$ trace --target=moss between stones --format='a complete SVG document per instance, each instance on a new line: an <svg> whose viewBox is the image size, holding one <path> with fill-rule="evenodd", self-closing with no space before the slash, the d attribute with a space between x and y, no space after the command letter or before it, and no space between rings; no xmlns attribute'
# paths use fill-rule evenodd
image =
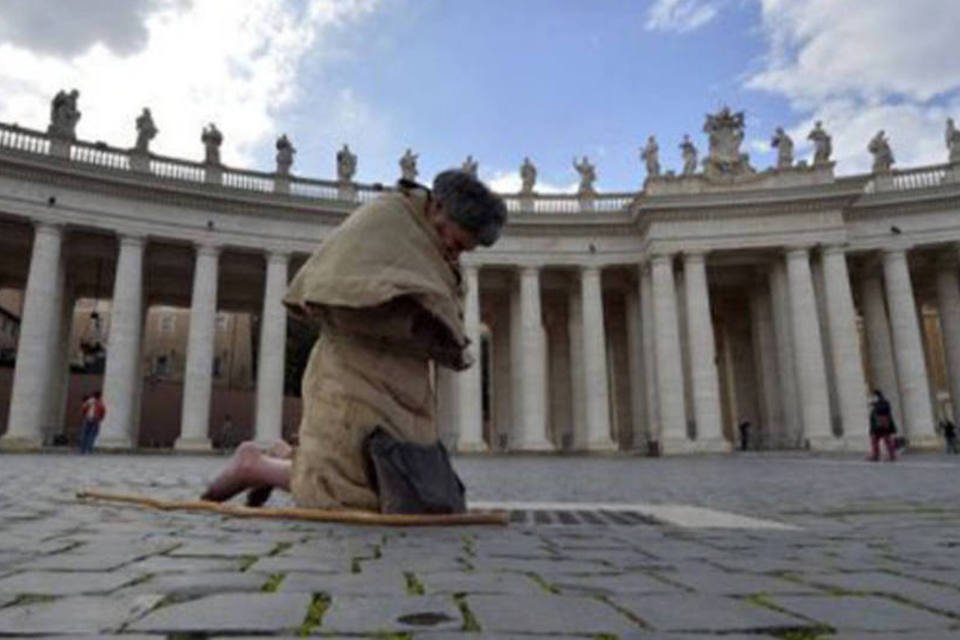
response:
<svg viewBox="0 0 960 640"><path fill-rule="evenodd" d="M243 572L247 570L255 563L256 563L259 557L254 555L249 555L247 556L242 556L240 560L240 566L239 571Z"/></svg>
<svg viewBox="0 0 960 640"><path fill-rule="evenodd" d="M465 632L480 632L482 629L478 621L466 602L466 593L454 593L454 600L461 612L463 619L463 626L461 630Z"/></svg>
<svg viewBox="0 0 960 640"><path fill-rule="evenodd" d="M406 590L409 595L424 595L425 590L423 585L414 573L410 572L404 572L404 576L406 580Z"/></svg>
<svg viewBox="0 0 960 640"><path fill-rule="evenodd" d="M276 574L271 574L267 581L261 586L261 591L268 593L276 592L285 577L285 573L274 573Z"/></svg>
<svg viewBox="0 0 960 640"><path fill-rule="evenodd" d="M293 546L291 542L280 542L266 555L271 556L276 556Z"/></svg>
<svg viewBox="0 0 960 640"><path fill-rule="evenodd" d="M330 605L330 599L328 595L321 593L315 593L309 606L304 620L298 630L297 635L304 637L309 636L313 630L321 625L323 616Z"/></svg>
<svg viewBox="0 0 960 640"><path fill-rule="evenodd" d="M529 572L525 574L546 592L552 594L558 594L560 593L559 589L558 589L546 581L544 578L537 574L532 572Z"/></svg>

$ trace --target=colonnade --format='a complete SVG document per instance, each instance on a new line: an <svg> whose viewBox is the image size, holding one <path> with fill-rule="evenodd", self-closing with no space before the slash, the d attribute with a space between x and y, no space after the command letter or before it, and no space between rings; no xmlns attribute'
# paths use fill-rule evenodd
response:
<svg viewBox="0 0 960 640"><path fill-rule="evenodd" d="M747 297L758 387L756 402L764 423L778 423L781 442L823 450L863 447L867 422L867 379L887 392L910 439L918 445L935 439L930 382L905 248L886 248L879 253L879 269L858 274L857 283L869 364L868 377L863 371L856 311L845 247L834 245L823 247L796 246L776 248L770 261L757 267L761 282ZM632 266L631 289L625 293L632 429L666 453L729 451L731 444L724 432L723 402L706 250L678 253L656 252ZM24 299L22 322L5 445L40 445L50 424L62 420L65 361L63 339L72 305L64 267L62 227L37 223ZM567 298L573 448L592 451L616 450L604 311L602 265L577 266ZM528 265L514 268L509 307L510 424L496 427L508 430L511 450L550 451L558 446L549 429L550 348L543 323L541 280L543 267ZM104 447L129 448L137 444L145 299L144 254L148 239L134 234L117 237L117 263L103 394L109 407L100 442ZM208 433L220 247L204 243L195 245L187 355L178 450L210 449ZM291 257L285 252L264 254L265 281L259 340L255 432L258 440L269 441L280 436L287 317L282 305ZM441 388L458 451L486 451L480 366L443 378ZM955 254L938 268L936 283L952 397L960 397L960 284ZM464 321L475 360L481 343L481 266L471 263L463 267L468 289Z"/></svg>

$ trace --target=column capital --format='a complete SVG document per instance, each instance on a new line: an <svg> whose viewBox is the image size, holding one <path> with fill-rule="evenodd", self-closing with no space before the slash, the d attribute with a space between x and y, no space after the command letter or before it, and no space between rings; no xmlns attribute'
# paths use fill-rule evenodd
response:
<svg viewBox="0 0 960 640"><path fill-rule="evenodd" d="M845 255L848 248L846 244L830 244L822 246L821 251L823 255Z"/></svg>
<svg viewBox="0 0 960 640"><path fill-rule="evenodd" d="M707 256L708 251L700 249L693 250L686 250L680 253L685 264L689 262L704 262Z"/></svg>
<svg viewBox="0 0 960 640"><path fill-rule="evenodd" d="M675 254L669 253L654 253L650 255L650 261L651 265L659 263L659 264L668 263L672 263L673 258Z"/></svg>
<svg viewBox="0 0 960 640"><path fill-rule="evenodd" d="M789 259L799 259L808 257L810 252L811 246L809 245L789 245L784 247L784 255Z"/></svg>
<svg viewBox="0 0 960 640"><path fill-rule="evenodd" d="M599 276L602 270L602 267L598 265L589 265L579 265L579 269L581 276L591 275L595 275Z"/></svg>
<svg viewBox="0 0 960 640"><path fill-rule="evenodd" d="M898 260L902 259L906 259L908 250L906 247L892 246L894 247L885 247L880 250L881 258L885 261L896 259Z"/></svg>
<svg viewBox="0 0 960 640"><path fill-rule="evenodd" d="M194 244L197 256L201 256L218 257L221 251L221 247L215 244L204 242L199 242Z"/></svg>
<svg viewBox="0 0 960 640"><path fill-rule="evenodd" d="M33 222L35 233L61 237L64 230L64 225L60 223L56 223L34 219Z"/></svg>
<svg viewBox="0 0 960 640"><path fill-rule="evenodd" d="M536 266L526 265L522 265L518 267L520 275L527 278L538 277L542 267Z"/></svg>
<svg viewBox="0 0 960 640"><path fill-rule="evenodd" d="M142 234L130 233L118 234L118 243L120 246L143 247L146 241L146 236Z"/></svg>
<svg viewBox="0 0 960 640"><path fill-rule="evenodd" d="M266 261L269 263L279 263L288 264L290 257L290 252L284 251L267 251L265 255Z"/></svg>

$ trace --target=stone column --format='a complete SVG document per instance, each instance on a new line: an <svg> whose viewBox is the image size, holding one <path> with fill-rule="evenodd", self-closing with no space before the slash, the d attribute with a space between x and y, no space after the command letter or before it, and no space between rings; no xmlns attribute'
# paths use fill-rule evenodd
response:
<svg viewBox="0 0 960 640"><path fill-rule="evenodd" d="M288 281L288 254L281 252L270 252L266 258L266 271L263 303L260 326L260 338L258 355L255 426L255 440L267 445L282 437L282 425L286 340L287 316L283 301Z"/></svg>
<svg viewBox="0 0 960 640"><path fill-rule="evenodd" d="M520 380L515 380L514 391L520 391L521 427L516 439L514 449L529 451L544 451L554 449L547 437L546 412L546 336L542 324L539 277L540 271L535 267L522 267L520 274L519 308L520 312L520 341L519 348Z"/></svg>
<svg viewBox="0 0 960 640"><path fill-rule="evenodd" d="M684 384L675 285L672 256L666 255L655 255L652 260L652 279L657 389L661 435L660 442L662 452L666 454L687 452L693 450L693 444L687 436Z"/></svg>
<svg viewBox="0 0 960 640"><path fill-rule="evenodd" d="M938 270L936 283L938 303L949 382L950 395L954 421L960 420L960 282L955 264L942 265Z"/></svg>
<svg viewBox="0 0 960 640"><path fill-rule="evenodd" d="M479 268L468 264L463 268L467 287L464 308L464 324L467 337L470 341L469 352L475 363L469 368L457 374L456 392L458 397L459 411L457 416L458 430L457 450L463 452L479 452L488 450L483 438L481 356L480 315L479 290Z"/></svg>
<svg viewBox="0 0 960 640"><path fill-rule="evenodd" d="M568 298L568 327L570 362L571 388L572 395L571 402L571 448L576 449L585 449L587 441L585 410L585 376L583 366L583 329L582 296L579 283L572 283Z"/></svg>
<svg viewBox="0 0 960 640"><path fill-rule="evenodd" d="M768 448L775 446L783 439L783 421L778 384L777 342L774 330L770 295L766 286L758 285L753 288L750 295L751 336L754 349L755 369L758 373L760 401L761 427L766 434L765 442Z"/></svg>
<svg viewBox="0 0 960 640"><path fill-rule="evenodd" d="M610 396L606 352L606 341L600 268L590 266L580 268L582 315L584 391L587 440L587 449L609 451L617 449L610 435Z"/></svg>
<svg viewBox="0 0 960 640"><path fill-rule="evenodd" d="M36 227L24 299L11 397L7 430L0 441L3 449L27 449L38 448L43 444L44 420L47 414L50 382L52 376L51 363L59 334L60 310L58 302L63 281L58 276L61 258L62 232L61 227L39 222Z"/></svg>
<svg viewBox="0 0 960 640"><path fill-rule="evenodd" d="M136 395L139 391L141 372L141 347L143 324L143 267L144 241L143 237L124 235L119 238L119 249L110 315L110 329L108 341L103 397L107 410L98 444L103 448L126 449L132 448L138 440L134 427L137 423L135 412L137 405Z"/></svg>
<svg viewBox="0 0 960 640"><path fill-rule="evenodd" d="M855 313L845 253L841 247L829 246L823 250L822 260L826 309L838 403L843 427L843 437L849 448L862 451L866 441L866 430L864 425L868 425L867 393Z"/></svg>
<svg viewBox="0 0 960 640"><path fill-rule="evenodd" d="M645 395L645 405L646 433L649 441L660 441L660 431L657 384L656 379L656 351L652 275L651 265L648 263L640 266L640 296L641 334L643 357L643 371Z"/></svg>
<svg viewBox="0 0 960 640"><path fill-rule="evenodd" d="M904 423L902 430L910 439L913 446L933 446L937 443L930 397L929 384L913 292L905 249L890 249L883 252L883 267L892 333L894 354L903 405Z"/></svg>
<svg viewBox="0 0 960 640"><path fill-rule="evenodd" d="M48 428L44 440L48 443L52 442L56 436L63 434L66 426L66 403L69 390L70 378L70 341L76 297L70 279L65 277L65 260L62 259L60 272L64 272L60 324L58 341L54 351L51 370L49 412L44 422Z"/></svg>
<svg viewBox="0 0 960 640"><path fill-rule="evenodd" d="M770 276L771 299L777 347L777 358L779 374L782 419L780 446L791 448L801 446L802 430L793 341L793 333L786 268L784 260L777 260L771 265Z"/></svg>
<svg viewBox="0 0 960 640"><path fill-rule="evenodd" d="M696 449L702 451L730 451L730 444L723 438L718 374L716 364L715 340L710 307L709 290L706 277L705 258L703 253L692 252L684 254L684 275L687 329L689 344L693 408L696 426Z"/></svg>
<svg viewBox="0 0 960 640"><path fill-rule="evenodd" d="M644 412L646 403L644 399L645 393L643 378L644 369L642 343L642 325L639 292L639 287L632 287L626 294L627 340L629 356L630 402L632 421L632 441L634 450L645 448L648 439L646 434Z"/></svg>
<svg viewBox="0 0 960 640"><path fill-rule="evenodd" d="M833 436L830 419L829 402L821 334L808 252L807 248L792 248L787 251L787 275L790 301L789 305L793 335L794 355L799 386L800 412L805 440L811 449L837 449L843 442Z"/></svg>
<svg viewBox="0 0 960 640"><path fill-rule="evenodd" d="M899 387L891 340L891 334L885 306L882 278L877 274L867 274L860 280L860 289L863 307L864 326L867 342L870 373L869 377L874 388L880 389L891 402L896 423L903 424L902 404L899 391Z"/></svg>
<svg viewBox="0 0 960 640"><path fill-rule="evenodd" d="M175 448L181 450L209 450L211 446L208 434L217 303L218 269L219 248L207 245L199 245L196 250L196 259L194 272L183 393L183 399L180 437L176 440Z"/></svg>

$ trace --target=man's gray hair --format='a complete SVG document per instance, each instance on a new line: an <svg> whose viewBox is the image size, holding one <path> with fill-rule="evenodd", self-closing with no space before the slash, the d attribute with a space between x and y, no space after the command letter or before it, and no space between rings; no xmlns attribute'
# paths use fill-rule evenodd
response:
<svg viewBox="0 0 960 640"><path fill-rule="evenodd" d="M474 235L479 244L490 247L499 237L507 216L506 206L501 197L491 191L481 182L467 173L460 170L446 170L436 176L433 183L433 197L443 204L449 217Z"/></svg>

